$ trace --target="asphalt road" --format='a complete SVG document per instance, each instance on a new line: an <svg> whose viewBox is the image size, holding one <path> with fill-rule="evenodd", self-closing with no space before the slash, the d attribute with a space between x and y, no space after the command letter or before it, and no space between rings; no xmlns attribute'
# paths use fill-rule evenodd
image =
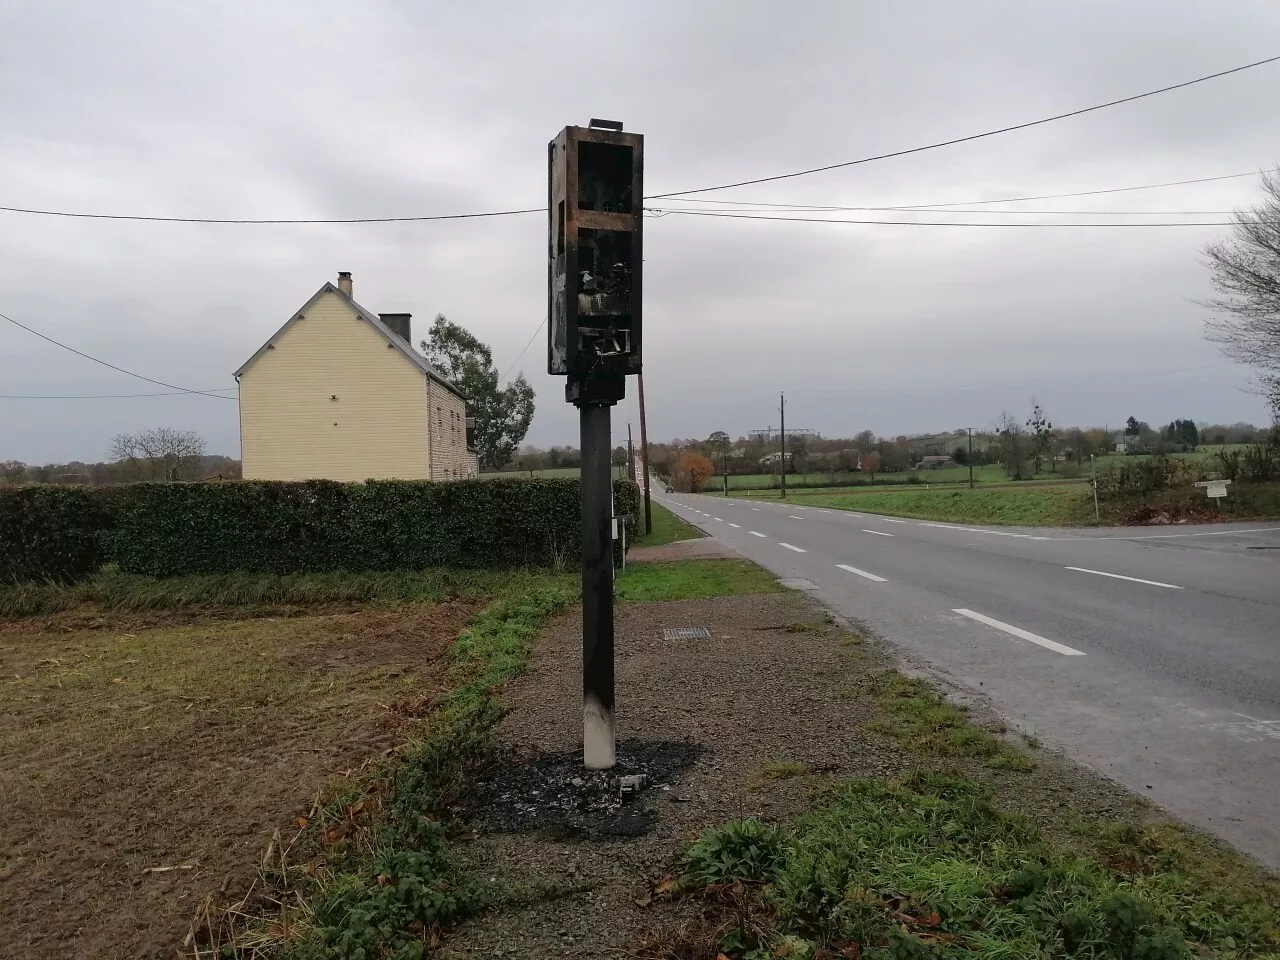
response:
<svg viewBox="0 0 1280 960"><path fill-rule="evenodd" d="M677 514L781 577L807 580L801 587L844 616L856 621L959 686L985 696L1010 722L1275 868L1280 868L1280 525L1267 523L1081 530L963 526L799 506L772 500L672 494L657 498Z"/></svg>

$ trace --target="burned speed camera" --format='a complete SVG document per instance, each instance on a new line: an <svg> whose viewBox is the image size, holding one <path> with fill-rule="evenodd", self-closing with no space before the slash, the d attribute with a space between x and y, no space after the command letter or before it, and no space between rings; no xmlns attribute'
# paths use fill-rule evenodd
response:
<svg viewBox="0 0 1280 960"><path fill-rule="evenodd" d="M568 376L567 398L575 402L615 402L623 397L624 376L641 371L641 323L643 136L622 131L620 123L592 120L590 127L566 127L548 146L549 175L548 268L548 373Z"/></svg>

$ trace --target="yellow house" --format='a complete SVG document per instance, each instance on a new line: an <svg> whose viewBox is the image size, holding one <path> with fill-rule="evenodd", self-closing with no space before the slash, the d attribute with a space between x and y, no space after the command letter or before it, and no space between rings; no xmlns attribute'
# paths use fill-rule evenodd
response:
<svg viewBox="0 0 1280 960"><path fill-rule="evenodd" d="M460 391L411 346L410 314L372 314L353 299L351 274L342 272L336 284L326 283L234 374L238 382L243 478L274 480L331 479L341 481L394 478L442 480L478 476L477 455L467 442L467 403Z"/></svg>

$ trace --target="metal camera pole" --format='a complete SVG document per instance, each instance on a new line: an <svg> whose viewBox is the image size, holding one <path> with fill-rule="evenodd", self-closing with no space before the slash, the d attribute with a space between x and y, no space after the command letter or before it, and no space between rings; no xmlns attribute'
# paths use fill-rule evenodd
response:
<svg viewBox="0 0 1280 960"><path fill-rule="evenodd" d="M581 524L583 763L588 769L608 770L616 764L614 636L614 524L611 460L611 407L625 398L625 377L641 372L643 136L623 132L622 123L593 119L587 127L566 126L548 147L548 373L566 376L566 400L579 408L581 461ZM641 438L647 478L647 436L641 392Z"/></svg>

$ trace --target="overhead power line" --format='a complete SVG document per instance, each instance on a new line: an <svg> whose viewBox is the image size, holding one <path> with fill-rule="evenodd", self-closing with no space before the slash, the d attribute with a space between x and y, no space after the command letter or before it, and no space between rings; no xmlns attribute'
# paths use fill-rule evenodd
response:
<svg viewBox="0 0 1280 960"><path fill-rule="evenodd" d="M151 378L138 374L81 351L44 334L1 313L0 318L5 320L31 334L72 353L126 375L160 386L186 394L195 394L227 400L235 401L235 397L228 397L207 391L189 389L181 386Z"/></svg>
<svg viewBox="0 0 1280 960"><path fill-rule="evenodd" d="M527 343L510 365L499 381L500 383L505 382L507 378L516 366L532 344L547 321L547 317L544 317Z"/></svg>
<svg viewBox="0 0 1280 960"><path fill-rule="evenodd" d="M234 219L110 214L75 212L7 206L0 206L0 211L16 213L68 218L201 224L261 225L352 224L373 223L389 223L469 219L510 216L533 213L545 213L545 207L444 215L316 219Z"/></svg>
<svg viewBox="0 0 1280 960"><path fill-rule="evenodd" d="M846 206L758 201L727 200L697 197L693 198L673 197L667 198L671 202L715 204L725 206L792 209L813 211L822 210L855 212L894 211L972 206L1072 198L1147 190L1259 176L1265 172L1277 172L1273 170L1266 170L1131 186L1054 194L916 204L901 204L890 206Z"/></svg>
<svg viewBox="0 0 1280 960"><path fill-rule="evenodd" d="M1280 54L1233 68L1153 90L1043 118L915 147L787 173L711 186L652 195L646 199L664 199L788 179L904 156L978 140L1033 127L1129 103L1280 61Z"/></svg>
<svg viewBox="0 0 1280 960"><path fill-rule="evenodd" d="M29 400L88 400L161 397L166 396L182 396L193 392L203 394L213 394L235 390L237 388L216 388L208 391L175 391L131 394L64 395L22 395L0 394L0 399Z"/></svg>
<svg viewBox="0 0 1280 960"><path fill-rule="evenodd" d="M645 207L646 211L662 216L673 215L782 222L853 224L888 226L941 227L964 227L993 229L1062 228L1144 228L1222 226L1232 226L1232 221L1191 221L1083 222L1052 223L943 221L877 220L765 215L764 214L655 208Z"/></svg>

